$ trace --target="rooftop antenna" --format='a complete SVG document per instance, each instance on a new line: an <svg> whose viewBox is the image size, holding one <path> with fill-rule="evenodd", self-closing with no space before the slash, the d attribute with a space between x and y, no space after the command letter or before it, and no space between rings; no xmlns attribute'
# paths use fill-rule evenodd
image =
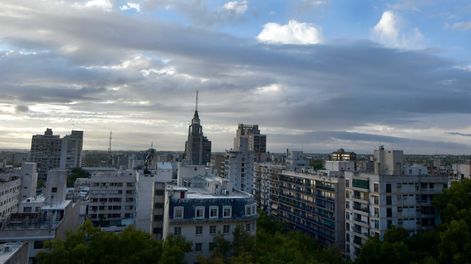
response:
<svg viewBox="0 0 471 264"><path fill-rule="evenodd" d="M196 104L195 111L198 111L198 90L196 90Z"/></svg>

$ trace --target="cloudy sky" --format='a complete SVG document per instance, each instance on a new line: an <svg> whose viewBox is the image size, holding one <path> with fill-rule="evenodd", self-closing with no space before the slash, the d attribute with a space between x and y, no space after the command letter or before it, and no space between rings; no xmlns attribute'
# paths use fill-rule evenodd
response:
<svg viewBox="0 0 471 264"><path fill-rule="evenodd" d="M363 153L371 153L373 148L380 144L411 153L438 153L471 154L471 2L467 0L458 1L410 0L388 1L370 0L301 0L297 1L239 0L81 0L0 0L0 148L30 148L31 134L41 134L48 126L63 136L72 129L83 129L85 133L85 149L107 149L109 131L113 130L113 149L146 149L152 143L160 150L183 150L188 124L193 114L195 90L200 92L200 113L205 133L212 142L214 152L230 148L238 123L257 123L268 136L268 150L281 151L287 147L312 152L329 152L341 147Z"/></svg>

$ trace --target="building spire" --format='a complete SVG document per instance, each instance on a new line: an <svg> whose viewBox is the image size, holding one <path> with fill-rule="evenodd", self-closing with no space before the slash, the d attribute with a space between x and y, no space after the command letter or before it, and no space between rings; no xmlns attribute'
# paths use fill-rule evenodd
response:
<svg viewBox="0 0 471 264"><path fill-rule="evenodd" d="M196 90L196 104L195 111L198 111L198 90Z"/></svg>

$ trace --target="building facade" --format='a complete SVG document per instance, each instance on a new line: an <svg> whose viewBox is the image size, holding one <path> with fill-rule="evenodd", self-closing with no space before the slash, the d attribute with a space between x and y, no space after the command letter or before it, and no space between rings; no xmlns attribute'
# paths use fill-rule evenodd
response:
<svg viewBox="0 0 471 264"><path fill-rule="evenodd" d="M233 191L229 182L222 178L216 176L206 175L195 175L194 177L185 179L185 186L171 185L167 186L164 205L164 226L163 228L164 238L170 235L179 235L192 242L192 250L185 255L185 259L187 263L195 263L199 255L209 257L214 246L213 238L217 235L223 235L226 240L233 241L233 232L239 226L253 236L256 232L256 223L257 217L256 204L253 196L245 192L237 191Z"/></svg>
<svg viewBox="0 0 471 264"><path fill-rule="evenodd" d="M239 151L241 144L241 138L247 138L248 146L248 150L253 152L256 161L261 162L266 161L267 157L266 156L266 135L260 133L258 125L239 124L237 129L236 136L234 139L234 150Z"/></svg>
<svg viewBox="0 0 471 264"><path fill-rule="evenodd" d="M67 135L62 138L61 147L60 168L65 169L77 168L82 166L82 159L83 137L83 131L72 130L71 134Z"/></svg>
<svg viewBox="0 0 471 264"><path fill-rule="evenodd" d="M2 226L4 221L10 217L10 215L17 212L20 201L21 179L17 176L13 176L6 174L8 175L0 175L0 226Z"/></svg>
<svg viewBox="0 0 471 264"><path fill-rule="evenodd" d="M294 228L310 235L324 245L333 245L340 249L344 248L345 220L345 199L344 195L345 189L345 181L343 176L343 172L325 171L321 171L310 173L300 173L292 171L283 170L280 174L276 174L272 177L271 188L271 214Z"/></svg>
<svg viewBox="0 0 471 264"><path fill-rule="evenodd" d="M209 163L211 158L211 142L203 134L202 126L201 126L198 112L196 109L194 116L188 129L188 137L185 143L185 149L184 158L189 164L194 165L205 165Z"/></svg>
<svg viewBox="0 0 471 264"><path fill-rule="evenodd" d="M447 186L448 180L447 176L429 176L425 167L416 165L408 166L403 166L402 151L394 150L385 150L381 146L375 153L375 173L363 173L345 172L345 203L346 213L345 254L353 260L357 256L362 245L371 237L377 236L382 237L388 228L393 226L405 228L410 231L415 232L433 229L439 222L438 214L432 205L432 198L441 193Z"/></svg>
<svg viewBox="0 0 471 264"><path fill-rule="evenodd" d="M271 201L272 185L274 181L272 179L276 177L280 174L284 167L282 165L278 165L270 163L255 163L254 170L254 186L253 193L258 207L267 213L271 215L271 207L272 203Z"/></svg>
<svg viewBox="0 0 471 264"><path fill-rule="evenodd" d="M55 168L59 168L60 164L61 152L61 145L62 143L59 135L54 135L52 129L48 128L43 135L33 135L32 138L30 157L29 161L37 163L38 178L45 180L47 175L48 171Z"/></svg>
<svg viewBox="0 0 471 264"><path fill-rule="evenodd" d="M90 183L88 217L95 225L104 226L118 226L123 225L123 222L130 222L134 221L136 209L136 185L138 176L138 172L134 170L99 169L87 168L83 168L91 174Z"/></svg>

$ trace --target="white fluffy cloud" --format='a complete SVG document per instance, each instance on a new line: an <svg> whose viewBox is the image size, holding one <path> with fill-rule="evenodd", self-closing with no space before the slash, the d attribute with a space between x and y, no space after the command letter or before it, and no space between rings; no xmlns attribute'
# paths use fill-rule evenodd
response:
<svg viewBox="0 0 471 264"><path fill-rule="evenodd" d="M392 11L385 11L378 22L373 28L372 32L372 36L373 40L382 44L385 46L394 48L415 49L419 49L424 47L424 38L422 34L418 28L414 28L411 30L406 31L403 27L400 17Z"/></svg>
<svg viewBox="0 0 471 264"><path fill-rule="evenodd" d="M131 2L127 2L126 4L121 6L120 9L123 10L128 10L133 9L137 11L135 12L140 12L141 8L139 3Z"/></svg>
<svg viewBox="0 0 471 264"><path fill-rule="evenodd" d="M111 11L113 7L113 2L112 4L111 0L89 0L82 4L80 3L75 3L73 6L77 8L94 8L101 9L105 11Z"/></svg>
<svg viewBox="0 0 471 264"><path fill-rule="evenodd" d="M224 4L223 8L228 11L234 12L236 14L244 14L246 11L248 7L248 2L244 0L242 1L230 1Z"/></svg>
<svg viewBox="0 0 471 264"><path fill-rule="evenodd" d="M287 24L283 25L275 23L268 23L264 25L262 30L256 38L261 42L269 43L286 44L301 44L305 45L310 44L316 44L322 42L322 34L320 29L313 24L307 23L298 22L295 20L290 20Z"/></svg>

